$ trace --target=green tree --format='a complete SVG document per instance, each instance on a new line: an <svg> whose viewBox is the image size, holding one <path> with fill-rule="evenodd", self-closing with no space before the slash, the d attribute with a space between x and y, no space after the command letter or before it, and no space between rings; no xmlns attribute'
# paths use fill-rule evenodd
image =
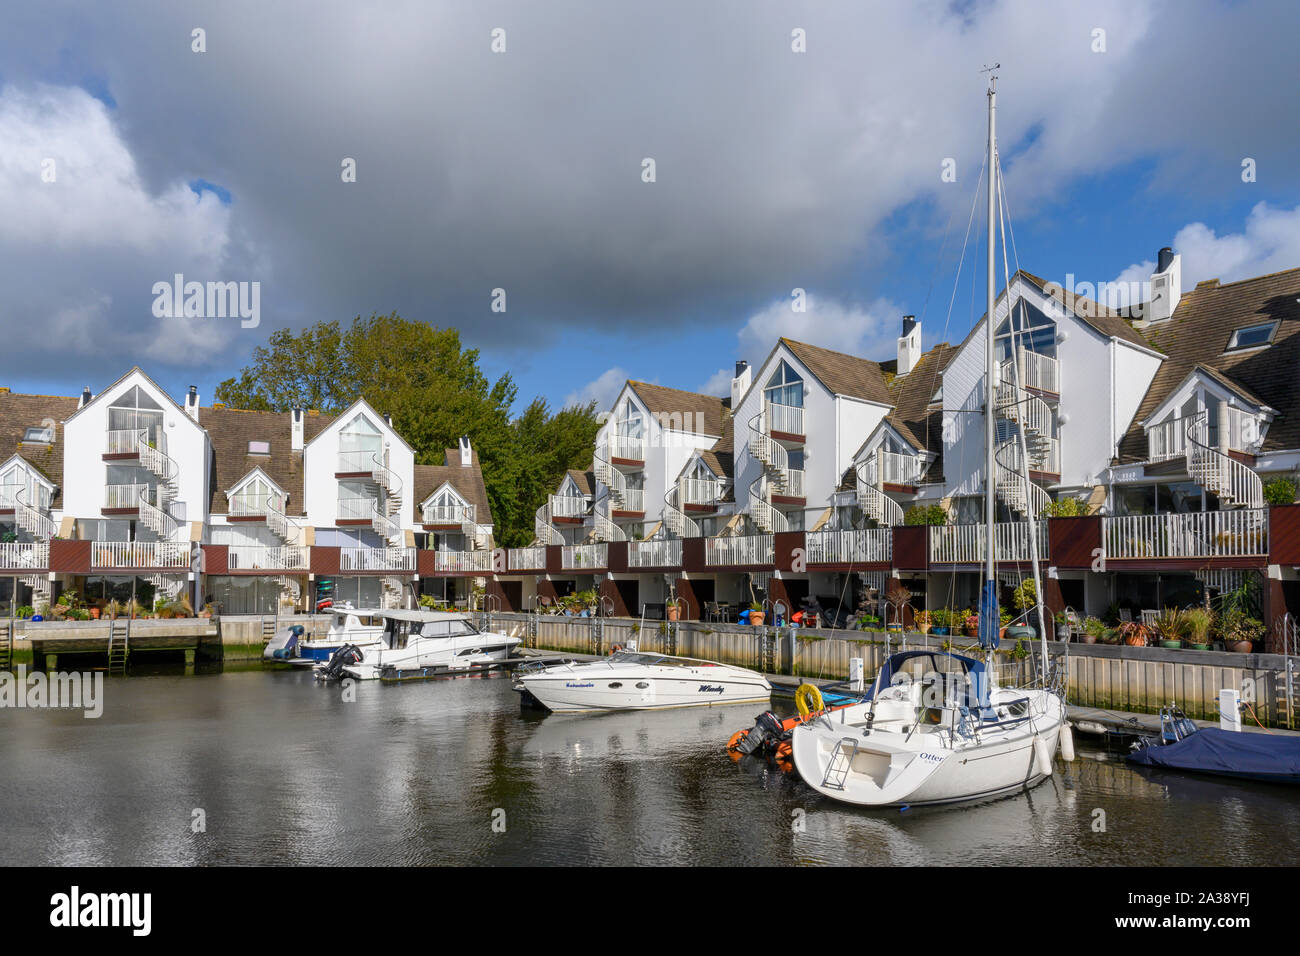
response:
<svg viewBox="0 0 1300 956"><path fill-rule="evenodd" d="M568 467L586 467L597 427L595 406L566 408L552 415L543 400L534 400L516 421L509 416L518 391L509 373L490 383L479 366L479 350L463 348L458 330L405 319L395 314L354 319L345 329L337 321L320 322L301 331L277 330L254 352L251 364L217 386L216 399L236 408L283 411L299 406L336 414L363 396L379 413L391 415L396 429L415 451L418 464L440 464L461 435L469 436L478 454L494 519L497 544L506 547L525 545L532 539L533 515Z"/></svg>

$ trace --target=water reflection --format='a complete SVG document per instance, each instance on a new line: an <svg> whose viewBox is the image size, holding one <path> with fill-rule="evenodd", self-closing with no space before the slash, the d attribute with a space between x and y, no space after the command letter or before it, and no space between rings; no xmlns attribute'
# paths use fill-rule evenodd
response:
<svg viewBox="0 0 1300 956"><path fill-rule="evenodd" d="M87 721L77 712L0 710L0 813L0 862L74 864L394 863L891 864L1263 864L1295 861L1298 811L1287 789L1134 769L1079 740L1080 758L1030 793L954 808L864 810L838 805L758 760L732 761L721 749L733 730L750 725L758 708L749 704L711 709L594 715L523 715L507 678L474 678L395 686L364 684L349 703L338 686L320 686L302 672L252 670L186 677L162 674L107 681L104 717ZM207 832L192 832L195 809L204 811Z"/></svg>

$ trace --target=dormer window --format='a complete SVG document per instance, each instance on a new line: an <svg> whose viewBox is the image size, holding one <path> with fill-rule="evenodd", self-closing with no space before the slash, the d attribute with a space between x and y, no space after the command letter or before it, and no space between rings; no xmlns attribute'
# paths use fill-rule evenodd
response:
<svg viewBox="0 0 1300 956"><path fill-rule="evenodd" d="M250 440L248 443L248 455L265 456L269 456L271 452L270 441L264 441Z"/></svg>
<svg viewBox="0 0 1300 956"><path fill-rule="evenodd" d="M1240 328L1233 332L1226 347L1225 351L1240 350L1262 347L1271 344L1278 327L1278 322L1274 321Z"/></svg>
<svg viewBox="0 0 1300 956"><path fill-rule="evenodd" d="M40 443L49 444L53 442L54 436L54 431L52 427L38 426L26 428L22 441L25 443Z"/></svg>

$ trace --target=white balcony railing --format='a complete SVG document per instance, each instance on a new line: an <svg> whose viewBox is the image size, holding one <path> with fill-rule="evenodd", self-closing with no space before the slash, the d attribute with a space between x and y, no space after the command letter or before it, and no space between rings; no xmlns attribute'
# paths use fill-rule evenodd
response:
<svg viewBox="0 0 1300 956"><path fill-rule="evenodd" d="M1148 461L1156 462L1184 456L1188 453L1188 429L1194 425L1194 418L1176 417L1151 426L1147 429L1148 447ZM1223 434L1216 434L1213 446L1218 449L1251 453L1258 447L1260 428L1257 417L1241 409L1226 408L1222 422L1215 422Z"/></svg>
<svg viewBox="0 0 1300 956"><path fill-rule="evenodd" d="M929 546L931 562L938 564L965 563L979 563L986 559L986 528L984 524L955 524L929 527ZM1029 562L1033 557L1028 521L999 523L994 526L995 561ZM1047 521L1041 520L1036 522L1038 534L1038 556L1041 562L1047 560Z"/></svg>
<svg viewBox="0 0 1300 956"><path fill-rule="evenodd" d="M804 435L804 407L787 405L774 402L766 402L764 406L766 432L779 432L800 436Z"/></svg>
<svg viewBox="0 0 1300 956"><path fill-rule="evenodd" d="M513 548L508 550L508 570L537 570L546 568L546 552L544 547L535 546L523 548Z"/></svg>
<svg viewBox="0 0 1300 956"><path fill-rule="evenodd" d="M130 484L126 485L105 485L104 509L126 509L139 508L142 496L150 490L150 486L143 484Z"/></svg>
<svg viewBox="0 0 1300 956"><path fill-rule="evenodd" d="M805 472L801 469L786 468L785 473L785 487L779 491L773 489L773 493L793 497L805 497Z"/></svg>
<svg viewBox="0 0 1300 956"><path fill-rule="evenodd" d="M602 569L607 566L607 555L608 547L606 543L563 546L562 551L562 568L576 570L597 568Z"/></svg>
<svg viewBox="0 0 1300 956"><path fill-rule="evenodd" d="M1024 388L1029 388L1060 394L1059 363L1057 359L1018 347L1015 354L1019 364L1019 385ZM1000 374L1001 380L1016 384L1016 370L1012 365L1012 359L1008 358L1001 363Z"/></svg>
<svg viewBox="0 0 1300 956"><path fill-rule="evenodd" d="M118 455L133 454L138 453L141 434L144 429L135 428L131 429L116 429L105 431L105 454Z"/></svg>
<svg viewBox="0 0 1300 956"><path fill-rule="evenodd" d="M90 565L94 568L171 568L188 570L190 566L190 547L188 543L172 542L93 542Z"/></svg>
<svg viewBox="0 0 1300 956"><path fill-rule="evenodd" d="M806 535L807 560L808 564L886 562L890 561L892 550L892 528L877 528L873 529L811 532Z"/></svg>
<svg viewBox="0 0 1300 956"><path fill-rule="evenodd" d="M492 552L485 550L479 551L435 551L435 570L442 572L455 573L481 573L485 574L493 572L492 561Z"/></svg>
<svg viewBox="0 0 1300 956"><path fill-rule="evenodd" d="M581 518L586 514L589 503L587 496L550 495L550 509L552 518Z"/></svg>
<svg viewBox="0 0 1300 956"><path fill-rule="evenodd" d="M906 485L914 485L919 482L921 471L920 459L915 456L879 450L874 453L874 461L868 464L867 472L872 484L879 485L886 483Z"/></svg>
<svg viewBox="0 0 1300 956"><path fill-rule="evenodd" d="M639 541L630 542L628 550L628 567L680 567L682 560L682 543L680 539L667 539L663 540Z"/></svg>
<svg viewBox="0 0 1300 956"><path fill-rule="evenodd" d="M643 462L645 458L645 439L641 437L634 437L618 435L614 435L609 437L609 449L611 457Z"/></svg>
<svg viewBox="0 0 1300 956"><path fill-rule="evenodd" d="M16 497L21 490L26 486L24 484L0 484L0 510L10 510L16 507Z"/></svg>
<svg viewBox="0 0 1300 956"><path fill-rule="evenodd" d="M0 542L0 568L7 571L44 569L48 567L49 557L49 546L47 542Z"/></svg>
<svg viewBox="0 0 1300 956"><path fill-rule="evenodd" d="M460 525L476 523L476 505L429 505L423 509L423 524L453 524Z"/></svg>
<svg viewBox="0 0 1300 956"><path fill-rule="evenodd" d="M713 479L696 479L684 478L679 483L682 503L686 505L696 505L715 506L721 498L723 485L720 481Z"/></svg>
<svg viewBox="0 0 1300 956"><path fill-rule="evenodd" d="M273 512L281 514L285 513L286 503L283 495L275 494L238 494L228 500L228 516L233 517L266 517Z"/></svg>
<svg viewBox="0 0 1300 956"><path fill-rule="evenodd" d="M372 498L340 498L338 501L337 516L339 520L372 520L378 512L379 504L378 499Z"/></svg>
<svg viewBox="0 0 1300 956"><path fill-rule="evenodd" d="M1263 508L1212 512L1175 513L1109 517L1103 518L1103 541L1107 557L1116 559L1157 557L1182 558L1262 556L1268 554L1268 510Z"/></svg>
<svg viewBox="0 0 1300 956"><path fill-rule="evenodd" d="M774 536L769 534L747 536L706 538L705 551L706 565L723 566L758 565L769 565L774 563Z"/></svg>
<svg viewBox="0 0 1300 956"><path fill-rule="evenodd" d="M350 571L414 571L416 567L415 548L395 547L378 548L364 547L345 547L340 549L340 570L345 572Z"/></svg>
<svg viewBox="0 0 1300 956"><path fill-rule="evenodd" d="M309 567L308 560L308 548L299 546L230 545L228 549L228 569L233 570L305 570Z"/></svg>
<svg viewBox="0 0 1300 956"><path fill-rule="evenodd" d="M623 501L621 506L616 510L632 512L645 512L645 493L643 489L629 489L623 490Z"/></svg>
<svg viewBox="0 0 1300 956"><path fill-rule="evenodd" d="M372 473L379 467L379 463L382 459L382 451L378 449L372 450L360 450L340 451L336 468L336 473L358 474L365 473Z"/></svg>

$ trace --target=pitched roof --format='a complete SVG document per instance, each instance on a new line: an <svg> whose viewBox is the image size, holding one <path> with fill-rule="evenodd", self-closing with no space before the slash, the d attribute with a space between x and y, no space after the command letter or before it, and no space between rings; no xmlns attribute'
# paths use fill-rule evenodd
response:
<svg viewBox="0 0 1300 956"><path fill-rule="evenodd" d="M782 337L781 341L810 372L832 393L884 404L892 404L887 384L879 364L869 360Z"/></svg>
<svg viewBox="0 0 1300 956"><path fill-rule="evenodd" d="M292 413L256 411L222 407L200 407L199 424L208 431L213 453L209 510L213 514L228 514L228 501L225 493L254 469L259 468L289 496L287 508L290 515L304 515L303 471L302 454L292 451ZM304 442L310 441L334 421L334 416L308 411L303 416ZM270 455L249 455L248 450L250 441L264 441L270 444Z"/></svg>
<svg viewBox="0 0 1300 956"><path fill-rule="evenodd" d="M63 478L64 437L62 422L76 412L80 401L76 398L11 393L0 391L0 462L6 461L16 453L56 486L53 507L59 507ZM27 428L40 427L47 418L55 421L53 443L24 443L22 440Z"/></svg>
<svg viewBox="0 0 1300 956"><path fill-rule="evenodd" d="M412 499L413 513L418 522L420 505L445 483L450 484L463 499L476 507L476 523L484 525L493 524L489 497L487 493L477 450L471 449L471 465L465 466L460 465L460 452L458 448L445 449L444 465L415 465Z"/></svg>
<svg viewBox="0 0 1300 956"><path fill-rule="evenodd" d="M664 424L674 424L677 429L707 435L721 435L727 414L727 402L718 397L661 386L639 381L629 380L628 386L632 388L651 413L660 416Z"/></svg>
<svg viewBox="0 0 1300 956"><path fill-rule="evenodd" d="M1061 286L1019 269L1015 276L1021 276L1035 285L1045 294L1059 302L1086 323L1102 334L1115 337L1146 349L1153 349L1152 344L1121 313L1091 299L1077 295Z"/></svg>
<svg viewBox="0 0 1300 956"><path fill-rule="evenodd" d="M1265 435L1264 451L1300 448L1300 301L1300 268L1226 284L1205 281L1183 295L1170 319L1145 324L1143 330L1157 348L1168 356L1156 373L1119 447L1120 461L1137 461L1147 458L1147 443L1141 425L1182 383L1198 366L1228 388L1233 388L1249 400L1272 407L1278 413ZM1277 319L1278 328L1271 345L1265 348L1224 352L1233 330Z"/></svg>
<svg viewBox="0 0 1300 956"><path fill-rule="evenodd" d="M913 369L906 376L896 376L889 384L891 401L895 408L885 419L918 449L937 453L942 451L940 410L930 411L931 399L942 383L942 372L959 352L959 348L944 342L936 345L922 355Z"/></svg>
<svg viewBox="0 0 1300 956"><path fill-rule="evenodd" d="M581 493L589 496L594 495L595 481L594 472L589 468L585 470L579 469L568 469L565 474L572 478ZM564 483L562 478L560 485L562 487Z"/></svg>
<svg viewBox="0 0 1300 956"><path fill-rule="evenodd" d="M701 458L712 471L721 477L729 479L733 477L734 471L734 420L728 408L728 413L724 422L722 436L710 448L699 453Z"/></svg>

